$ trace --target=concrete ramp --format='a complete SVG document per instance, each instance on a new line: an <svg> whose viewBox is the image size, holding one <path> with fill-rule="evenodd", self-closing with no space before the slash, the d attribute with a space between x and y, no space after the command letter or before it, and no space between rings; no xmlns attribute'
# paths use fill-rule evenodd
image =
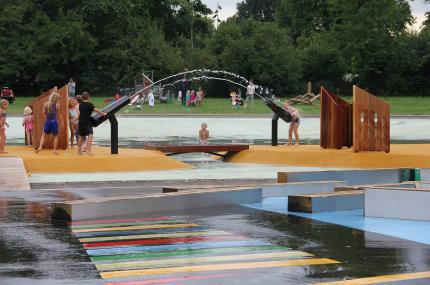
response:
<svg viewBox="0 0 430 285"><path fill-rule="evenodd" d="M0 191L17 191L30 190L30 186L26 170L25 169L24 164L22 159L17 157L8 157L0 156Z"/></svg>
<svg viewBox="0 0 430 285"><path fill-rule="evenodd" d="M243 203L251 203L260 202L262 198L262 189L258 187L252 188L234 187L236 188L219 188L211 190L207 189L194 189L191 191L185 191L161 194L125 196L83 200L70 201L51 203L51 217L55 220L62 220L73 221L100 218L123 215L128 215L189 209L200 208L206 208L231 205L239 205Z"/></svg>

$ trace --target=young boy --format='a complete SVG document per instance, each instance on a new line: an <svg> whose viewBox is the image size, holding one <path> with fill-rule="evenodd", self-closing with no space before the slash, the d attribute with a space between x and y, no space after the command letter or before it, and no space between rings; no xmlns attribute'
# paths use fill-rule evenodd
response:
<svg viewBox="0 0 430 285"><path fill-rule="evenodd" d="M207 125L206 123L202 123L201 126L201 130L199 132L199 143L202 144L207 144L210 136L209 135L209 131L207 129Z"/></svg>
<svg viewBox="0 0 430 285"><path fill-rule="evenodd" d="M90 101L90 96L88 92L84 92L82 95L83 102L79 106L79 113L78 130L79 134L78 145L78 155L82 155L82 147L85 137L87 137L86 144L86 154L92 155L91 151L91 147L93 138L93 132L91 120L91 116L94 111L104 116L108 114L103 112L96 108Z"/></svg>

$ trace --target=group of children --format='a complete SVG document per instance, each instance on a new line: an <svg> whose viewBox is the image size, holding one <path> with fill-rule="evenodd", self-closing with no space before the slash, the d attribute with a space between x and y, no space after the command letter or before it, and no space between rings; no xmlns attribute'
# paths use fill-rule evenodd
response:
<svg viewBox="0 0 430 285"><path fill-rule="evenodd" d="M248 102L252 103L251 104L251 108L253 107L254 101L254 96L256 88L254 84L252 79L251 79L246 89L246 98L244 103L242 97L242 92L240 88L237 91L233 90L230 91L230 95L233 108L233 109L238 110L242 105L246 110Z"/></svg>
<svg viewBox="0 0 430 285"><path fill-rule="evenodd" d="M197 92L194 90L187 90L185 94L180 90L178 94L178 101L183 103L184 104L189 107L192 106L200 106L202 105L204 100L205 94L202 87L199 87L199 89Z"/></svg>
<svg viewBox="0 0 430 285"><path fill-rule="evenodd" d="M104 116L108 115L96 108L90 101L90 96L88 92L84 93L73 98L69 98L68 105L68 114L70 133L70 144L73 149L75 137L78 145L78 154L82 155L84 151L88 155L92 155L91 148L93 136L93 132L91 118L92 113L96 112ZM57 149L58 145L59 125L63 124L63 118L60 113L60 96L55 89L49 97L48 102L44 103L43 112L45 116L45 121L42 134L40 140L39 145L35 152L38 153L42 150L46 142L46 136L53 135L53 153L58 155ZM0 100L0 153L5 153L4 149L6 140L5 128L9 126L6 121L7 114L6 110L10 104L7 100ZM24 116L22 124L25 128L27 143L28 146L32 146L33 131L34 127L34 120L31 107L27 106L24 109Z"/></svg>

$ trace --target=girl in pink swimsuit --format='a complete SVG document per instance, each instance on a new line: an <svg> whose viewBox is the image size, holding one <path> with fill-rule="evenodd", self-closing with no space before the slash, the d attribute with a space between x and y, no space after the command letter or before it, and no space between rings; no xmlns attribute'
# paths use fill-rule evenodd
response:
<svg viewBox="0 0 430 285"><path fill-rule="evenodd" d="M24 108L24 116L22 125L25 127L26 136L27 140L27 146L32 146L33 136L34 121L31 108L27 106L27 107Z"/></svg>

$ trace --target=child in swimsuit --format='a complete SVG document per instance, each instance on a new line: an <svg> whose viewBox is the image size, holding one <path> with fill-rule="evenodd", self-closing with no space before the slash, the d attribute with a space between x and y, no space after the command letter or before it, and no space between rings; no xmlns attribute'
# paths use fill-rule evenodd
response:
<svg viewBox="0 0 430 285"><path fill-rule="evenodd" d="M44 111L46 118L44 128L38 149L34 152L38 153L44 147L45 139L46 135L52 134L54 138L54 148L53 153L58 155L57 149L58 143L58 136L59 130L57 116L60 107L58 101L59 103L60 95L55 91L49 96L49 101L44 104Z"/></svg>
<svg viewBox="0 0 430 285"><path fill-rule="evenodd" d="M74 138L76 138L76 143L78 140L78 132L77 134L78 124L79 112L76 106L77 104L76 99L74 98L69 98L68 107L69 122L70 134L70 144L72 149L74 145Z"/></svg>
<svg viewBox="0 0 430 285"><path fill-rule="evenodd" d="M9 103L6 99L2 99L1 101L0 99L0 154L3 153L7 153L4 149L6 141L5 127L9 127L8 123L6 122L7 114L5 110L8 108L9 104Z"/></svg>
<svg viewBox="0 0 430 285"><path fill-rule="evenodd" d="M34 123L34 119L32 113L32 109L28 106L27 105L24 109L24 116L22 124L24 126L26 134L27 142L27 146L32 146L33 136L32 138L33 133Z"/></svg>
<svg viewBox="0 0 430 285"><path fill-rule="evenodd" d="M202 144L207 144L209 140L210 134L209 136L209 131L207 129L207 125L206 123L202 123L201 126L201 130L199 132L199 143Z"/></svg>
<svg viewBox="0 0 430 285"><path fill-rule="evenodd" d="M294 145L299 145L299 140L298 129L300 125L300 115L297 109L293 107L287 102L285 102L284 105L285 110L289 113L290 113L292 117L292 121L290 122L289 133L288 145L292 145L292 135L294 132L296 144Z"/></svg>

